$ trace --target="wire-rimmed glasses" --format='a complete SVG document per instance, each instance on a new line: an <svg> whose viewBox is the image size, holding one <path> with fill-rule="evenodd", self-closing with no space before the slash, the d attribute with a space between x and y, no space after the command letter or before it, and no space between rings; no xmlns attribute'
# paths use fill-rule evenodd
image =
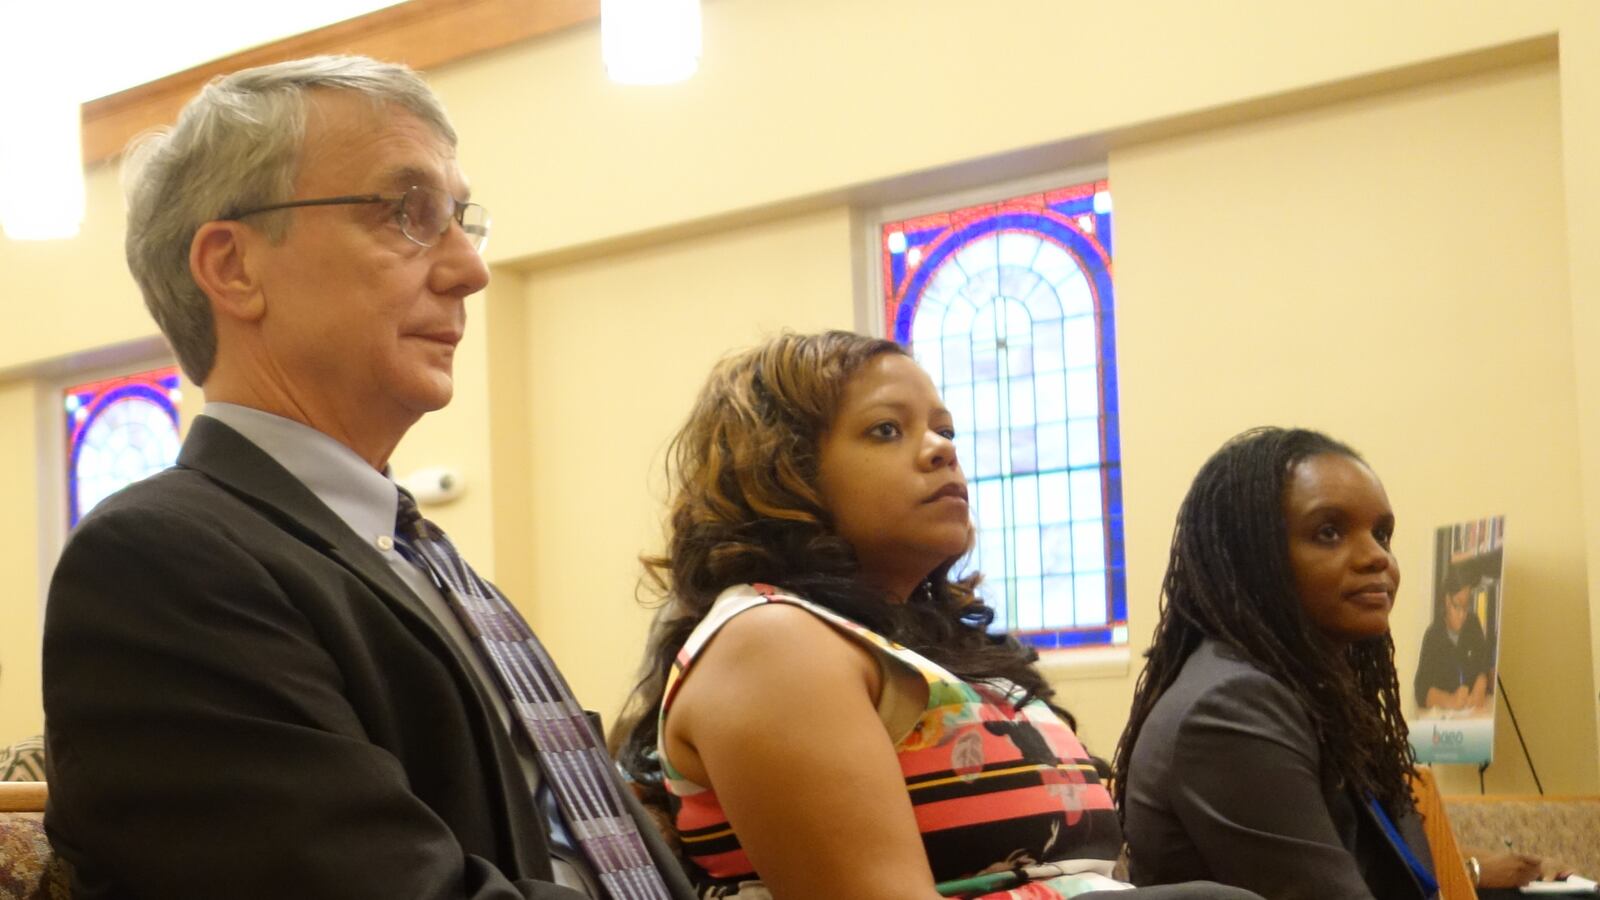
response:
<svg viewBox="0 0 1600 900"><path fill-rule="evenodd" d="M298 207L384 203L394 204L396 221L405 237L418 245L426 247L435 245L453 221L459 224L475 250L482 252L487 240L490 226L490 217L485 207L476 203L459 201L446 191L417 184L396 197L376 194L342 196L292 201L247 209L229 216L228 220L237 220L256 214Z"/></svg>

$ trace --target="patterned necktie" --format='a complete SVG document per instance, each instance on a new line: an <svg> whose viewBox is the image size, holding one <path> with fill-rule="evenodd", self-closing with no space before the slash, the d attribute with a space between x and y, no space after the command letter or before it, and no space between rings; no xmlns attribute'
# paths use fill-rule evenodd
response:
<svg viewBox="0 0 1600 900"><path fill-rule="evenodd" d="M671 896L620 796L613 764L564 678L522 617L493 585L481 577L464 561L442 531L422 517L412 496L400 489L395 543L409 561L427 571L493 671L500 688L534 747L541 771L553 788L562 813L606 891L616 900L666 900Z"/></svg>

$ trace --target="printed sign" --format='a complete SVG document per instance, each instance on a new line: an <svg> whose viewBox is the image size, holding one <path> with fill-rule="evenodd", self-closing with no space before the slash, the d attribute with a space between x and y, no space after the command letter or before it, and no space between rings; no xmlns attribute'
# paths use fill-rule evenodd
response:
<svg viewBox="0 0 1600 900"><path fill-rule="evenodd" d="M1413 687L1414 714L1409 734L1419 763L1489 763L1492 759L1499 637L1502 605L1504 515L1441 527L1436 533L1432 620L1422 640Z"/></svg>

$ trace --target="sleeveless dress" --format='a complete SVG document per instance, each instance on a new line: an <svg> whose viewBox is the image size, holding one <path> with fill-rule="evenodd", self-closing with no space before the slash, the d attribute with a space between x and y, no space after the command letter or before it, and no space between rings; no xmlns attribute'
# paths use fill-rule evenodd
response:
<svg viewBox="0 0 1600 900"><path fill-rule="evenodd" d="M966 682L924 657L832 611L768 585L739 585L724 591L680 651L668 677L660 717L662 723L680 685L708 641L735 615L765 603L784 603L804 609L872 652L884 669L884 700L878 707L893 740L934 877L940 884L1040 864L1055 864L1061 874L981 896L1014 900L1057 900L1089 891L1124 887L1109 878L1123 841L1110 796L1073 731L1040 700L1015 706L1022 692L1012 686ZM768 896L712 790L689 781L676 770L657 741L665 786L674 799L674 818L690 874L702 899L765 900ZM927 686L927 704L896 716L891 695L896 676L920 678ZM961 896L978 896L980 888L960 891Z"/></svg>

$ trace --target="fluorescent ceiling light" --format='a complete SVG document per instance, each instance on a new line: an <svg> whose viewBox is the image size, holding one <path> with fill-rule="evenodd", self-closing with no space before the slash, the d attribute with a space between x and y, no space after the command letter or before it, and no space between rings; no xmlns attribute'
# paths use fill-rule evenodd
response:
<svg viewBox="0 0 1600 900"><path fill-rule="evenodd" d="M83 221L85 204L81 140L81 112L73 70L74 57L64 51L71 43L65 14L54 3L19 3L0 4L0 122L6 123L0 134L0 228L11 239L39 240L75 237Z"/></svg>

